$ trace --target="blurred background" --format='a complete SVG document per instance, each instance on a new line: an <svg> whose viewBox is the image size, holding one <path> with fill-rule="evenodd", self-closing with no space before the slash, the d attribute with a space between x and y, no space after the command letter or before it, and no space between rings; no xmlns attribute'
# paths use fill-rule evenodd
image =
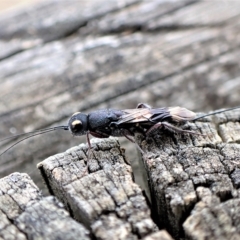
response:
<svg viewBox="0 0 240 240"><path fill-rule="evenodd" d="M11 10L15 8L23 7L28 4L35 3L39 0L1 0L0 3L0 13L2 13L7 10Z"/></svg>
<svg viewBox="0 0 240 240"><path fill-rule="evenodd" d="M175 106L185 107L196 112L202 112L239 105L240 81L240 1L155 0L151 1L129 0L99 0L83 1L67 0L29 1L0 1L0 139L20 133L53 126L66 125L69 117L76 111L87 112L103 108L127 109L136 107L139 102L146 102L154 107ZM0 157L0 177L16 171L29 173L42 188L40 175L36 169L36 164L50 156L64 151L70 147L86 141L84 137L76 138L66 131L56 131L29 139L19 144ZM126 150L126 156L137 170L138 158L134 144L122 139L121 144ZM1 145L1 152L15 142L5 140ZM140 175L136 174L137 182Z"/></svg>

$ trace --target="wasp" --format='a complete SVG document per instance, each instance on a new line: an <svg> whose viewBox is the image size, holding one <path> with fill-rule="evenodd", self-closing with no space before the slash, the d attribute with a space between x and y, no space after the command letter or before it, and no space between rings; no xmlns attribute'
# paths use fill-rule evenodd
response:
<svg viewBox="0 0 240 240"><path fill-rule="evenodd" d="M111 136L120 137L125 137L132 142L135 142L132 137L133 137L135 132L141 132L148 136L150 134L158 129L163 128L178 132L194 134L194 132L186 130L181 129L173 125L173 123L185 122L193 119L197 116L195 113L185 108L178 107L152 108L148 104L139 103L136 109L117 110L115 109L106 109L94 111L88 114L77 112L72 115L68 122L68 130L75 136L86 135L89 147L90 145L89 135L99 138L107 138Z"/></svg>
<svg viewBox="0 0 240 240"><path fill-rule="evenodd" d="M0 140L3 141L18 137L25 135L28 135L11 146L1 153L0 156L13 147L22 141L34 136L60 129L67 130L74 136L86 135L88 145L91 149L90 136L91 135L98 138L107 138L111 136L120 137L125 137L132 142L136 143L133 138L136 132L141 132L147 136L159 129L166 129L173 132L193 134L202 135L193 131L180 129L176 124L197 120L204 117L240 108L240 106L232 108L217 111L197 117L195 113L185 108L179 107L173 107L153 108L147 104L143 103L139 103L135 109L118 110L116 109L107 109L97 110L87 114L79 112L74 113L70 118L67 125L54 127L16 135ZM137 146L142 153L144 153L138 145Z"/></svg>

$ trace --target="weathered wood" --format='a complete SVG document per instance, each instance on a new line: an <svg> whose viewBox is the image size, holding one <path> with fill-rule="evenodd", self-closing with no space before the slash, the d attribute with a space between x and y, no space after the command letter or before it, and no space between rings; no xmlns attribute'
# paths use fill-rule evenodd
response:
<svg viewBox="0 0 240 240"><path fill-rule="evenodd" d="M189 239L238 239L240 234L238 224L240 220L239 195L238 187L239 183L239 167L240 145L234 142L239 141L239 120L240 112L236 111L205 118L195 123L190 122L184 125L182 129L190 129L204 135L192 135L174 134L167 131L158 131L151 137L145 139L140 135L136 136L145 153L143 157L149 178L152 200L152 211L157 222L161 228L167 228L177 239L185 237ZM68 150L64 153L53 156L40 163L39 167L51 192L63 201L68 210L74 218L83 223L97 239L137 239L146 235L146 239L172 239L164 232L157 232L153 234L157 229L150 217L150 213L140 189L132 180L132 172L116 139L96 140L92 141L93 149L90 154L87 172L87 146L83 144ZM1 233L4 240L11 230L12 236L17 236L21 239L25 239L25 235L45 238L50 236L54 239L65 234L53 228L63 226L58 222L59 218L63 221L67 215L67 223L63 223L66 231L74 234L73 225L66 213L58 212L60 205L53 197L44 198L40 195L39 191L26 175L15 174L4 179L0 185L2 196L0 206L3 227ZM44 232L41 224L48 224L49 230L44 226ZM82 234L86 234L86 230L81 229ZM8 220L14 220L15 226ZM30 228L28 221L33 221ZM68 238L73 239L71 234ZM9 204L4 203L10 200ZM23 180L23 176L28 180Z"/></svg>
<svg viewBox="0 0 240 240"><path fill-rule="evenodd" d="M116 11L137 2L136 0L119 1L110 1L106 5L104 1L82 1L68 0L67 2L63 0L56 1L47 1L41 2L27 6L23 9L19 10L19 9L0 15L0 26L1 30L0 37L0 47L1 45L0 59L4 59L27 49L42 45L44 43L65 37L73 33L92 19L99 18L107 13Z"/></svg>
<svg viewBox="0 0 240 240"><path fill-rule="evenodd" d="M139 144L145 152L143 159L146 168L153 205L152 208L155 209L155 220L160 228L167 228L177 239L186 236L190 239L232 239L236 239L240 237L240 232L236 226L240 219L239 214L240 210L239 206L239 193L238 188L239 184L240 146L237 142L240 140L239 123L240 112L237 110L223 114L220 114L200 120L195 123L188 123L182 128L193 130L203 135L174 134L167 131L159 131L151 137L145 138L140 135L136 136ZM225 208L224 213L221 213L221 208ZM234 210L234 214L230 213Z"/></svg>
<svg viewBox="0 0 240 240"><path fill-rule="evenodd" d="M83 223L92 233L98 239L136 239L141 238L157 230L157 228L150 216L150 211L141 190L133 181L131 168L126 162L125 156L116 139L111 138L107 140L96 140L91 143L94 149L88 162L88 170L86 170L87 165L87 146L83 144L77 147L72 148L61 154L55 155L38 164L44 178L49 188L50 192L57 196L65 205L74 218Z"/></svg>
<svg viewBox="0 0 240 240"><path fill-rule="evenodd" d="M165 28L201 27L201 26L214 27L219 27L225 25L231 18L231 20L239 17L239 11L238 9L240 5L239 1L234 1L230 4L227 2L223 2L220 4L215 1L199 1L194 4L192 4L183 8L178 11L174 11L174 12L164 16L160 19L153 20L146 24L146 30L155 30Z"/></svg>
<svg viewBox="0 0 240 240"><path fill-rule="evenodd" d="M160 230L162 231L159 231L155 233L153 233L143 239L146 240L172 240L171 236L164 230Z"/></svg>
<svg viewBox="0 0 240 240"><path fill-rule="evenodd" d="M79 223L78 223L70 217L68 212L64 209L63 204L59 202L56 198L51 196L47 197L43 197L40 191L27 174L13 173L7 177L0 179L0 238L3 239L88 239L89 231Z"/></svg>
<svg viewBox="0 0 240 240"><path fill-rule="evenodd" d="M135 107L138 102L146 102L156 107L180 105L196 111L205 111L222 107L239 105L240 74L239 49L240 41L238 36L239 28L240 9L237 1L231 4L206 1L119 1L110 1L108 5L102 1L67 1L46 1L29 8L15 11L8 15L0 16L0 49L0 76L1 80L0 99L0 134L1 138L12 134L55 125L66 124L69 117L73 112L80 111L88 112L94 109L109 107L122 109ZM186 234L190 239L196 236L191 232L194 224L181 226L199 200L198 186L209 188L214 196L227 203L229 198L238 196L237 188L240 184L238 161L239 147L235 143L239 141L237 113L234 123L218 116L215 120L219 136L215 134L208 139L195 136L189 137L162 134L156 143L161 144L161 156L155 144L149 146L152 156L147 163L153 171L152 176L160 182L156 196L158 212L163 213L160 218L156 217L160 226L168 226L174 236L182 236ZM42 135L16 147L0 158L0 175L4 176L14 171L23 171L31 173L37 163L50 156L86 140L73 138L66 132L55 132L50 135ZM100 227L96 224L95 231L100 237L109 220L115 227L119 222L114 217L106 219L104 214ZM189 128L198 128L207 132L216 127L212 122L189 124ZM40 174L31 174L37 184L41 183ZM0 152L13 143L7 142L0 147ZM133 151L134 144L125 143L125 147ZM102 169L88 175L89 181ZM134 160L139 159L133 154L127 154ZM9 225L13 232L19 229ZM224 229L225 236L231 236Z"/></svg>
<svg viewBox="0 0 240 240"><path fill-rule="evenodd" d="M240 219L240 199L238 198L228 199L227 201L223 202L207 188L202 187L198 187L196 190L197 196L199 200L195 206L190 216L186 220L183 225L186 236L190 239L240 239L240 229L239 225Z"/></svg>
<svg viewBox="0 0 240 240"><path fill-rule="evenodd" d="M100 1L71 1L66 5L66 1L60 1L58 10L50 0L37 6L32 8L33 14L23 10L14 12L1 18L2 39L4 52L0 66L1 87L0 94L0 137L7 136L11 133L17 133L53 125L66 124L68 117L75 111L90 111L94 109L106 107L120 108L134 108L138 102L146 102L156 107L175 105L185 106L193 110L206 110L238 104L239 88L239 38L235 37L239 29L239 20L237 2L234 8L226 7L226 13L222 14L223 5L216 2L210 3L187 1L168 2L158 1L129 1L125 6L114 2L107 6ZM58 134L54 133L30 140L20 145L1 157L1 176L20 170L31 172L37 163L48 156L65 150L83 140L73 139L64 132ZM197 27L187 28L182 24L176 32L174 27L182 15L186 14L190 16L191 11L196 12L198 8L208 12L214 11L215 27L201 27L199 15L195 14L188 18L192 27L198 21ZM152 30L140 31L155 23L171 17L173 22L169 28L155 26L162 32ZM37 174L33 174L37 183L41 182ZM0 149L2 151L13 142L10 142ZM102 35L108 31L113 35ZM131 149L131 144L124 144ZM16 28L16 21L20 27ZM76 9L85 9L80 12ZM38 26L39 31L33 27ZM141 10L144 14L140 15Z"/></svg>

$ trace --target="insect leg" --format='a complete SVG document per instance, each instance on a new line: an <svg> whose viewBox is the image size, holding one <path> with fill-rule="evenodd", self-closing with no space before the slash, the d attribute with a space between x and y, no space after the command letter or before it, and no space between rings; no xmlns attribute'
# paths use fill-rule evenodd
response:
<svg viewBox="0 0 240 240"><path fill-rule="evenodd" d="M135 144L141 153L144 154L144 152L134 139L129 136L132 136L134 134L131 134L131 132L125 129L123 129L122 132L123 136L125 137L130 141Z"/></svg>
<svg viewBox="0 0 240 240"><path fill-rule="evenodd" d="M187 133L195 135L199 135L204 136L204 134L200 134L193 131L188 130L184 130L173 125L167 122L161 122L157 123L150 128L146 133L146 135L149 135L154 131L159 128L160 128L164 127L170 131L174 132L183 133Z"/></svg>
<svg viewBox="0 0 240 240"><path fill-rule="evenodd" d="M108 134L100 132L91 132L90 130L90 134L95 137L98 138L107 138L110 136Z"/></svg>
<svg viewBox="0 0 240 240"><path fill-rule="evenodd" d="M86 137L88 145L88 150L91 149L91 144L89 134L89 132L87 132Z"/></svg>
<svg viewBox="0 0 240 240"><path fill-rule="evenodd" d="M91 146L90 138L89 134L90 136L89 130L86 134L86 139L88 144L87 157L87 164L86 168L82 174L82 176L84 176L88 170L89 165L90 153L92 147Z"/></svg>
<svg viewBox="0 0 240 240"><path fill-rule="evenodd" d="M174 132L184 133L188 133L190 134L204 136L204 134L197 133L193 131L188 130L184 130L173 125L167 122L162 122L161 125L162 125L167 129Z"/></svg>
<svg viewBox="0 0 240 240"><path fill-rule="evenodd" d="M158 129L162 128L162 123L160 122L158 123L157 123L154 125L149 129L148 130L146 133L146 135L149 135L157 129L160 128Z"/></svg>

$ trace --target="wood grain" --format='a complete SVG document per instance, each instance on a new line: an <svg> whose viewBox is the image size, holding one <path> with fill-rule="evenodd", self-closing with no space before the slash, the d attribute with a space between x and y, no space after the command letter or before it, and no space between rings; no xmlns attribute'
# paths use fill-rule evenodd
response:
<svg viewBox="0 0 240 240"><path fill-rule="evenodd" d="M145 153L142 158L146 168L153 205L151 209L156 209L154 218L160 228L167 228L175 238L187 237L190 239L227 239L239 237L240 232L236 227L238 220L239 210L237 206L239 201L239 164L240 148L238 143L240 134L239 121L240 111L233 111L220 114L194 122L190 122L184 125L182 129L189 129L203 135L173 134L166 130L157 132L151 137L136 136L139 144ZM222 207L225 215L225 219L221 214ZM234 210L234 216L230 213ZM209 210L209 214L204 212Z"/></svg>
<svg viewBox="0 0 240 240"><path fill-rule="evenodd" d="M43 197L40 191L27 174L13 173L7 177L0 179L0 214L1 218L0 223L0 238L3 239L90 239L88 230L70 217L68 212L64 208L62 203L60 203L54 196Z"/></svg>
<svg viewBox="0 0 240 240"><path fill-rule="evenodd" d="M150 211L141 190L133 181L131 168L127 163L124 155L116 139L112 138L108 140L96 140L91 143L94 149L91 153L91 157L87 160L87 153L88 148L83 144L77 147L72 148L61 154L55 155L38 164L50 191L61 200L72 214L73 217L84 224L92 233L98 239L135 239L142 238L158 229L150 217Z"/></svg>
<svg viewBox="0 0 240 240"><path fill-rule="evenodd" d="M1 138L14 134L52 126L67 124L68 118L76 111L88 112L107 107L122 109L135 108L139 102L145 102L155 107L180 105L195 111L204 111L237 105L240 87L239 82L239 10L237 1L234 8L226 3L220 5L216 2L209 3L200 1L173 1L169 2L159 1L115 1L108 5L98 1L58 1L57 5L50 1L46 1L25 9L16 10L10 14L1 16L1 47L0 76L1 80L0 101L0 134ZM14 171L32 172L38 162L50 155L57 153L86 140L73 138L66 132L54 132L23 142L9 151L1 157L0 175L5 176ZM13 141L5 141L0 148L1 152L13 143ZM35 181L42 188L40 177L36 174L31 174ZM134 152L132 145L124 142L124 146L130 153ZM205 12L215 12L207 19ZM136 155L130 159L136 165ZM80 15L78 9L83 9Z"/></svg>
<svg viewBox="0 0 240 240"><path fill-rule="evenodd" d="M198 1L191 0L177 1L142 1L138 0L98 1L56 1L52 0L38 3L0 15L0 83L0 139L15 134L53 126L66 125L70 116L76 111L89 112L93 110L104 108L126 109L133 108L140 102L145 102L155 107L178 106L185 107L197 112L239 105L240 73L239 48L240 44L239 29L240 10L238 2ZM85 137L75 139L66 131L57 131L24 141L8 151L0 157L0 176L9 179L9 174L16 171L29 173L36 184L47 194L39 173L34 172L37 164L47 158L48 165L40 165L50 191L60 198L72 216L85 225L97 239L106 238L105 231L108 235L128 238L170 239L169 233L173 238L204 239L239 238L238 221L238 205L240 180L239 161L239 110L226 113L181 126L207 135L201 136L178 135L164 131L149 138L136 134L137 141L146 152L139 167L139 156L135 153L134 144L121 139L121 146L127 149L125 156L115 140L97 143L101 147L94 150L95 154L89 163L89 171L85 174L86 162L86 146L70 148L82 142L86 142ZM24 220L32 216L39 216L39 211L47 211L43 205L58 209L56 201L44 199L37 200L30 210L22 215L22 221L18 227L6 213L18 214L19 210L13 201L7 209L4 201L1 205L1 225L1 238L11 235L20 239L27 238L33 229L29 229L28 233L21 230L20 226L26 229ZM146 187L149 181L150 188L145 190L152 199L151 214L141 189L133 180L131 167L125 162L127 158L134 168L138 167L137 182ZM1 142L0 153L12 145L15 140ZM168 233L156 230L153 219L160 229L167 229ZM63 215L55 215L52 212L54 221ZM56 156L60 151L65 153Z"/></svg>

